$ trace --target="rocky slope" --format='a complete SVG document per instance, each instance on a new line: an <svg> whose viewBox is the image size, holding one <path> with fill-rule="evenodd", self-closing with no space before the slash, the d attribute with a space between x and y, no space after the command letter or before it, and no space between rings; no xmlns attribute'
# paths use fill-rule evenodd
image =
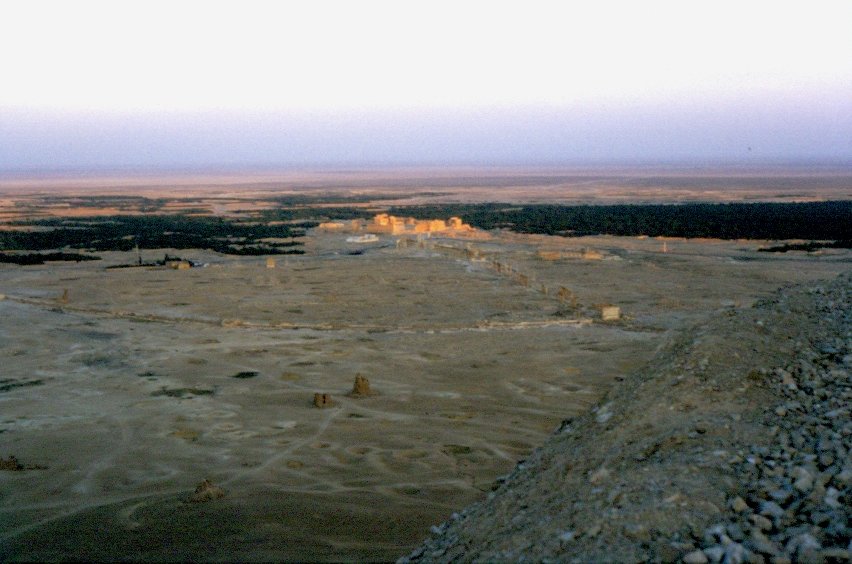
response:
<svg viewBox="0 0 852 564"><path fill-rule="evenodd" d="M565 422L555 434L495 486L487 500L466 509L432 531L434 535L401 561L541 561L830 562L850 562L852 524L852 333L850 329L852 272L820 285L784 288L748 309L726 309L674 339L649 367L627 377L590 414Z"/></svg>

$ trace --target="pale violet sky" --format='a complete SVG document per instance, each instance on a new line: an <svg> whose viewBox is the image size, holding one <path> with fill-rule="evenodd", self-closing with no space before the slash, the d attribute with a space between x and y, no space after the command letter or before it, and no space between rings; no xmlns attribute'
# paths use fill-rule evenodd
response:
<svg viewBox="0 0 852 564"><path fill-rule="evenodd" d="M0 26L0 169L289 165L380 163L547 163L619 160L635 161L807 159L852 161L852 1L673 1L527 2L431 1L157 2L76 0L72 2L4 2Z"/></svg>

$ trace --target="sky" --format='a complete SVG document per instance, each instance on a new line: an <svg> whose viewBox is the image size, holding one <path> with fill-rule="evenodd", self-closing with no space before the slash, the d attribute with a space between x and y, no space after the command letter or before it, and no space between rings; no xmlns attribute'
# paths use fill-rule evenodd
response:
<svg viewBox="0 0 852 564"><path fill-rule="evenodd" d="M852 161L852 2L606 1L563 2L397 1L162 2L148 1L0 2L0 170L288 166L377 164L547 164L618 161L657 163L673 162Z"/></svg>

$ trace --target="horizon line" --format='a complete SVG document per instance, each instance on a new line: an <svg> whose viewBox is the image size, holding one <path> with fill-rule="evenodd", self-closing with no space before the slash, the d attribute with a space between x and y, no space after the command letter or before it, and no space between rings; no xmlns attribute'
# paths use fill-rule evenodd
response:
<svg viewBox="0 0 852 564"><path fill-rule="evenodd" d="M764 157L759 159L707 158L638 159L624 158L594 158L554 160L534 160L406 161L322 161L298 163L221 163L140 165L136 164L84 165L66 165L31 167L0 167L0 178L23 178L37 176L98 176L119 175L142 176L169 174L283 173L300 172L352 172L423 170L444 170L448 171L473 169L498 171L503 170L566 170L611 168L618 169L716 169L748 170L766 168L775 169L830 168L852 171L852 158L810 157Z"/></svg>

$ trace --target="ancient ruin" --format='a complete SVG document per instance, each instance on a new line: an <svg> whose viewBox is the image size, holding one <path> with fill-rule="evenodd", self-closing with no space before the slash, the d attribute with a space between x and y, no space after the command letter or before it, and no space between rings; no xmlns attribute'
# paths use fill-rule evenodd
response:
<svg viewBox="0 0 852 564"><path fill-rule="evenodd" d="M562 258L562 253L558 251L540 250L536 252L538 257L539 258L546 261L553 261L558 260Z"/></svg>
<svg viewBox="0 0 852 564"><path fill-rule="evenodd" d="M601 316L601 321L616 321L620 319L621 315L620 308L617 306L606 304L600 306Z"/></svg>
<svg viewBox="0 0 852 564"><path fill-rule="evenodd" d="M365 397L374 395L370 387L369 380L360 374L357 373L352 390L349 394L350 397Z"/></svg>
<svg viewBox="0 0 852 564"><path fill-rule="evenodd" d="M282 256L246 246L246 255L228 255L211 248L144 249L142 268L107 269L139 262L130 239L125 251L104 252L101 261L27 266L0 264L0 300L3 416L0 420L0 496L7 500L0 515L0 553L17 562L75 558L91 560L164 559L391 561L410 550L451 513L511 485L514 461L536 459L535 448L554 434L559 444L582 433L608 433L600 451L567 448L546 486L567 483L585 505L533 499L526 512L540 506L566 510L541 537L543 549L623 538L625 524L644 524L628 534L651 535L659 521L640 520L670 509L674 529L682 530L681 502L696 502L683 510L721 522L706 500L725 511L723 481L748 463L721 433L758 418L774 367L759 358L778 358L804 335L785 334L789 312L776 317L755 306L783 283L811 281L826 290L830 277L849 268L849 250L828 248L821 258L804 252L758 253L763 241L676 241L663 256L656 237L521 235L500 227L466 234L416 232L412 223L403 235L369 234L365 226L390 204L405 210L409 200L354 203L339 228L324 230L305 223L305 254ZM638 405L616 403L589 413L599 400L627 385L635 376L656 391ZM425 218L478 217L433 195L417 196L430 207L396 213ZM713 415L718 403L705 400L717 384L743 419ZM770 346L732 366L733 329L752 339L740 352ZM685 465L637 472L680 446ZM164 252L190 259L191 271L174 271L164 266ZM815 346L829 345L833 362L842 362L847 347L816 335ZM675 360L670 373L677 386L657 387L657 367ZM759 518L761 490L738 491ZM636 494L645 495L636 520L621 519ZM808 307L800 318L818 327L826 312ZM710 315L736 320L737 326L705 325ZM347 236L376 236L377 243L346 243ZM601 252L604 260L582 260L583 247ZM244 204L241 222L255 223L255 209ZM634 474L648 479L627 490L621 483ZM333 217L337 209L322 207L314 219ZM625 448L624 460L612 458L612 444ZM555 263L536 256L538 250L553 251ZM683 359L679 354L694 343L702 347ZM702 489L690 484L715 475ZM277 261L275 273L267 269L268 256ZM558 261L563 250L579 254ZM609 495L618 514L607 512ZM603 305L619 308L615 319ZM58 302L67 287L69 304Z"/></svg>
<svg viewBox="0 0 852 564"><path fill-rule="evenodd" d="M326 393L315 393L313 400L313 405L318 408L322 409L332 407L335 405L332 399L330 394Z"/></svg>
<svg viewBox="0 0 852 564"><path fill-rule="evenodd" d="M194 493L190 498L190 502L205 502L224 497L225 493L223 489L213 484L211 480L205 479L196 487Z"/></svg>
<svg viewBox="0 0 852 564"><path fill-rule="evenodd" d="M403 234L436 233L444 233L449 234L469 232L473 231L473 227L464 223L459 217L452 217L447 221L438 219L420 220L410 217L403 218L385 214L378 214L366 226L367 232L378 234L390 234L394 235Z"/></svg>
<svg viewBox="0 0 852 564"><path fill-rule="evenodd" d="M376 242L380 239L374 234L364 234L366 235L355 236L351 236L346 238L346 242L351 243L365 243Z"/></svg>

